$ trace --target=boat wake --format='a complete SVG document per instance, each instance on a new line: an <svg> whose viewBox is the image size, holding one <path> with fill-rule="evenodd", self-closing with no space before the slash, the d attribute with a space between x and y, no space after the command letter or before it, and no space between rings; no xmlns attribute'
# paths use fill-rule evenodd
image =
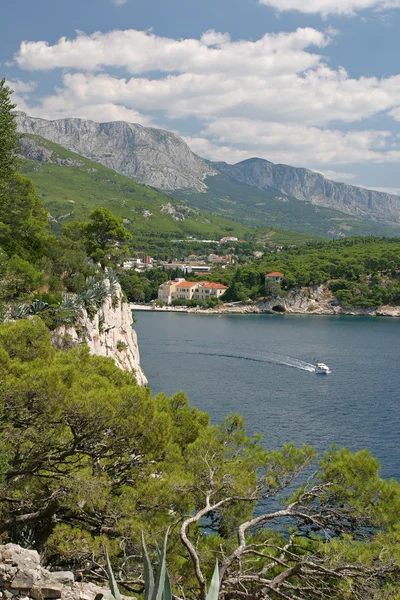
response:
<svg viewBox="0 0 400 600"><path fill-rule="evenodd" d="M248 354L243 353L239 354L215 352L206 352L200 351L198 352L189 352L186 354L193 354L205 356L212 356L224 358L235 358L241 360L246 360L256 362L277 364L310 372L315 372L315 366L312 364L299 359L277 354L272 352L268 353Z"/></svg>

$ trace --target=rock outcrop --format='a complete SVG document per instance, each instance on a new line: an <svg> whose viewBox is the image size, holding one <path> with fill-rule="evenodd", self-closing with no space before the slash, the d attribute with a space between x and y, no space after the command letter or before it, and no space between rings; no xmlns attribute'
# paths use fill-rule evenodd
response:
<svg viewBox="0 0 400 600"><path fill-rule="evenodd" d="M203 181L206 177L215 173L215 169L208 163L192 152L185 142L179 136L167 131L124 122L97 123L86 119L69 118L52 121L31 117L19 111L17 115L18 130L22 133L38 135L108 167L139 182L161 189L170 190L188 188L198 191L205 191L206 187Z"/></svg>
<svg viewBox="0 0 400 600"><path fill-rule="evenodd" d="M333 315L374 316L400 317L400 306L382 306L378 308L365 309L359 308L345 308L339 304L332 293L326 285L317 285L290 291L287 296L246 305L237 303L231 306L224 306L209 312L252 314L275 314L279 313L292 314Z"/></svg>
<svg viewBox="0 0 400 600"><path fill-rule="evenodd" d="M81 307L77 325L73 327L62 326L53 332L53 344L57 347L62 348L69 347L83 343L87 344L92 354L112 358L117 366L123 370L134 371L139 385L147 387L148 383L140 364L140 357L136 333L132 327L132 313L128 303L123 301L120 285L116 284L114 290L114 297L107 296L102 306L94 317L90 318L86 309Z"/></svg>
<svg viewBox="0 0 400 600"><path fill-rule="evenodd" d="M74 600L94 600L97 594L106 595L110 591L105 588L101 588L90 583L84 583L76 582L73 573L61 571L51 572L41 566L40 557L36 551L24 549L17 545L12 543L0 546L0 597L7 600L45 600L49 599Z"/></svg>

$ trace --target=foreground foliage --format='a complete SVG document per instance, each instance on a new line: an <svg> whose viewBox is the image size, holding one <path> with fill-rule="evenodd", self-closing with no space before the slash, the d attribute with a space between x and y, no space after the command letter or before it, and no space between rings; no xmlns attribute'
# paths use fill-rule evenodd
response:
<svg viewBox="0 0 400 600"><path fill-rule="evenodd" d="M62 352L51 347L48 330L41 321L35 318L0 327L0 522L0 532L10 540L40 549L50 565L83 571L85 578L102 581L103 547L106 543L120 585L139 594L144 591L143 566L140 558L141 530L153 548L160 543L168 526L171 530L168 546L168 569L175 596L205 600L216 559L219 563L220 597L249 599L372 598L397 598L394 591L399 584L400 532L400 491L398 482L379 478L379 464L367 452L331 451L321 460L315 473L310 469L316 458L313 448L288 445L279 451L265 451L258 438L247 437L242 419L232 414L223 425L209 426L209 416L191 407L182 392L170 398L161 393L152 398L149 390L138 387L133 375L119 370L110 359L90 356L85 346Z"/></svg>

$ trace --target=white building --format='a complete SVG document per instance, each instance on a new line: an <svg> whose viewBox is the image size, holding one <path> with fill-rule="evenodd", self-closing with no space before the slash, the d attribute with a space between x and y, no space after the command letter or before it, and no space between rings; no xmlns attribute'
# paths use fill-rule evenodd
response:
<svg viewBox="0 0 400 600"><path fill-rule="evenodd" d="M186 281L182 279L181 279L167 281L159 286L158 297L163 303L169 305L176 299L181 300L205 300L209 298L217 299L223 295L228 288L228 287L222 284L213 282L196 282Z"/></svg>

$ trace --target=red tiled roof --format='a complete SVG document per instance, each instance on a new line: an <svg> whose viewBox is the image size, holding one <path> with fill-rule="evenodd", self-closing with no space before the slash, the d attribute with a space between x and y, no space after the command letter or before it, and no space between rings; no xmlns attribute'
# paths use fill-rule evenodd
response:
<svg viewBox="0 0 400 600"><path fill-rule="evenodd" d="M178 283L176 287L190 287L194 286L198 284L198 282L193 282L186 281Z"/></svg>
<svg viewBox="0 0 400 600"><path fill-rule="evenodd" d="M277 277L284 277L284 274L280 272L273 272L265 274L266 277L270 276Z"/></svg>
<svg viewBox="0 0 400 600"><path fill-rule="evenodd" d="M202 286L203 288L214 289L229 289L227 288L229 287L219 283L209 282L211 283L207 283Z"/></svg>

